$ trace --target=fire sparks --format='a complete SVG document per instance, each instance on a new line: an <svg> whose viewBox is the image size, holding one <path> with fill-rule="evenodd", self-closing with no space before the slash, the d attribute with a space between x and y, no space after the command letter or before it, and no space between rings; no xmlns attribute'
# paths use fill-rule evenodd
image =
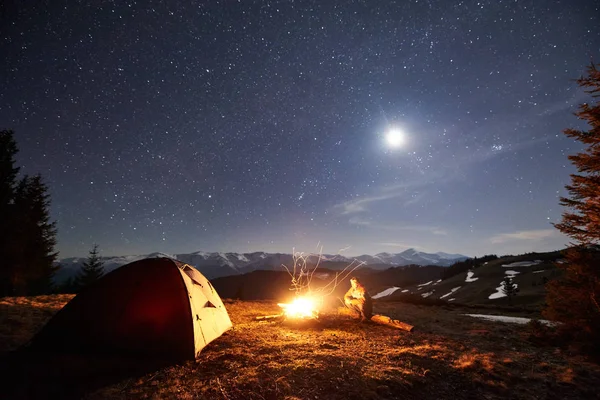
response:
<svg viewBox="0 0 600 400"><path fill-rule="evenodd" d="M297 297L290 303L277 303L283 309L284 313L287 318L295 318L299 319L306 318L318 318L318 312L317 303L315 299L308 297Z"/></svg>
<svg viewBox="0 0 600 400"><path fill-rule="evenodd" d="M365 263L356 260L334 276L329 282L317 288L311 287L313 276L318 268L321 260L321 250L316 258L316 261L309 262L309 258L313 255L307 255L293 250L293 266L289 267L282 265L291 277L291 288L295 293L295 299L290 303L277 303L283 309L283 313L279 315L288 319L317 319L322 306L324 297L330 295L334 290L338 283L349 276L351 272L363 265Z"/></svg>

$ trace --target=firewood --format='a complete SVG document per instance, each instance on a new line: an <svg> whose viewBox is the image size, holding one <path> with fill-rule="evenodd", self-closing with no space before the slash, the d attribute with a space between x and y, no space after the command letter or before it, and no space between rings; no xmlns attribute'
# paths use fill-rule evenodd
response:
<svg viewBox="0 0 600 400"><path fill-rule="evenodd" d="M371 321L380 324L404 330L409 332L413 332L414 326L408 324L398 320L393 319L388 316L376 314L372 316Z"/></svg>
<svg viewBox="0 0 600 400"><path fill-rule="evenodd" d="M266 320L282 318L284 317L284 314L274 314L276 315L259 316L255 317L255 320Z"/></svg>

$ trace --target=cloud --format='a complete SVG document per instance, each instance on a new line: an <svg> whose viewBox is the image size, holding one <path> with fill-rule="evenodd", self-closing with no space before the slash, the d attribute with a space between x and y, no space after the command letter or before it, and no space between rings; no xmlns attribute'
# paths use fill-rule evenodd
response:
<svg viewBox="0 0 600 400"><path fill-rule="evenodd" d="M380 187L375 194L351 200L335 205L334 208L340 210L341 215L353 214L370 211L370 206L374 203L392 199L403 199L403 203L398 206L406 206L417 203L427 194L425 193L416 193L413 189L425 187L444 177L446 171L439 173L430 173L428 177L418 177L421 179L415 179L398 184L389 186Z"/></svg>
<svg viewBox="0 0 600 400"><path fill-rule="evenodd" d="M372 224L372 222L358 217L351 217L349 221L349 223L353 225L366 226L371 226Z"/></svg>
<svg viewBox="0 0 600 400"><path fill-rule="evenodd" d="M399 194L393 193L386 194L378 195L373 196L365 197L358 199L350 200L335 206L337 208L342 208L341 214L345 215L368 211L368 205L374 202L380 201L393 198L399 196Z"/></svg>
<svg viewBox="0 0 600 400"><path fill-rule="evenodd" d="M353 216L349 221L350 224L361 226L366 226L377 229L381 230L394 231L402 231L425 232L436 235L448 235L448 232L444 229L436 226L418 225L406 225L401 223L391 224L383 224L374 222L357 216Z"/></svg>
<svg viewBox="0 0 600 400"><path fill-rule="evenodd" d="M491 243L497 244L523 240L534 241L541 241L553 237L557 236L557 231L554 229L543 229L539 230L526 230L500 234L495 235L490 238Z"/></svg>
<svg viewBox="0 0 600 400"><path fill-rule="evenodd" d="M570 99L564 100L565 99L558 100L545 106L543 111L537 115L541 116L545 116L554 114L569 110L572 112L575 112L580 104L590 101L590 94L582 90L576 90L572 95Z"/></svg>
<svg viewBox="0 0 600 400"><path fill-rule="evenodd" d="M421 246L408 243L396 242L383 242L381 243L376 243L376 245L391 247L397 247L406 249L411 248L421 251L425 251L425 249Z"/></svg>

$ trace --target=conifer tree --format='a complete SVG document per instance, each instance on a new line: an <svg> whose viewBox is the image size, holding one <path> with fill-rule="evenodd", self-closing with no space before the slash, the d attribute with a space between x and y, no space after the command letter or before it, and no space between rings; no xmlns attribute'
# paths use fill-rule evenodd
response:
<svg viewBox="0 0 600 400"><path fill-rule="evenodd" d="M593 104L585 103L580 105L576 116L590 125L590 129L586 131L571 129L564 130L565 135L578 141L586 146L584 151L568 157L579 172L571 175L571 184L565 186L571 197L561 197L560 204L569 210L563 213L561 221L553 226L573 239L572 246L565 252L566 262L556 265L564 270L563 277L547 283L547 307L543 313L546 317L562 321L570 327L596 338L600 337L600 182L600 104L597 100L600 95L600 71L592 63L587 70L587 75L577 80L578 84L585 89L597 103Z"/></svg>
<svg viewBox="0 0 600 400"><path fill-rule="evenodd" d="M26 176L17 183L19 168L15 166L15 156L18 151L12 130L2 130L0 134L0 225L2 229L0 236L0 296L13 295L25 295L47 293L52 289L53 277L59 267L54 265L57 254L54 250L56 243L56 227L49 217L49 198L48 189L39 175L32 177Z"/></svg>
<svg viewBox="0 0 600 400"><path fill-rule="evenodd" d="M76 281L77 286L80 290L97 280L104 275L104 270L103 263L99 255L98 249L98 245L94 244L93 248L89 253L88 259L83 264L80 271Z"/></svg>
<svg viewBox="0 0 600 400"><path fill-rule="evenodd" d="M13 131L9 130L0 131L0 225L3 231L0 235L0 297L12 294L13 258L11 251L11 233L13 230L13 202L19 168L15 166L15 156L18 151L13 135Z"/></svg>
<svg viewBox="0 0 600 400"><path fill-rule="evenodd" d="M14 240L12 247L15 257L13 261L14 268L13 279L13 290L15 295L35 295L49 293L53 288L53 278L59 267L55 263L58 253L53 250L56 243L56 222L50 222L49 209L50 203L47 185L43 183L40 174L32 177L26 176L20 181L15 192L14 207L16 221L14 229Z"/></svg>
<svg viewBox="0 0 600 400"><path fill-rule="evenodd" d="M517 284L514 283L512 278L507 276L508 277L505 277L502 283L502 293L506 295L508 298L509 304L512 304L512 298L518 294L519 290Z"/></svg>

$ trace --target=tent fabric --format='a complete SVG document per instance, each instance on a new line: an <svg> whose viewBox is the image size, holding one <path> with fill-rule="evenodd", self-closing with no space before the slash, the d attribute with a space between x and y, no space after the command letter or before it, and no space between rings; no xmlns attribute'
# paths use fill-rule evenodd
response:
<svg viewBox="0 0 600 400"><path fill-rule="evenodd" d="M212 285L200 272L186 264L167 258L153 258L138 261L125 265L107 274L85 289L60 310L29 343L28 348L40 350L85 353L96 353L131 354L177 360L195 359L206 345L220 336L233 326L221 299Z"/></svg>

